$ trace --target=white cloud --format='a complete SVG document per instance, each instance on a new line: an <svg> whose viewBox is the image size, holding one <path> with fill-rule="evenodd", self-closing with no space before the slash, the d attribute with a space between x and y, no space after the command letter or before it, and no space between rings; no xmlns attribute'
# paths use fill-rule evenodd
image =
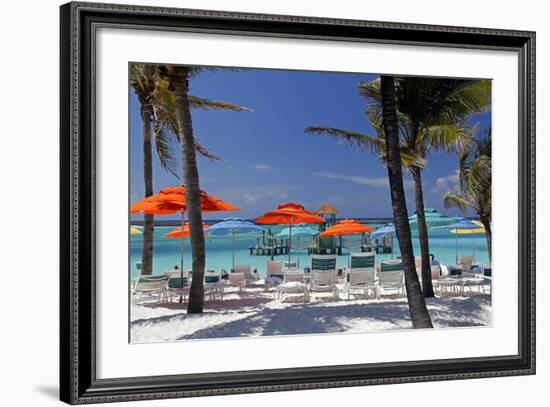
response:
<svg viewBox="0 0 550 407"><path fill-rule="evenodd" d="M250 168L254 169L261 172L267 172L278 173L279 171L280 170L275 167L264 163L257 163L255 164L250 166Z"/></svg>
<svg viewBox="0 0 550 407"><path fill-rule="evenodd" d="M376 177L356 176L351 176L345 175L326 172L314 172L313 175L325 178L332 179L349 181L361 185L383 188L389 188L389 181L387 177L382 177L374 178ZM404 180L404 186L407 188L411 186L411 181L407 180Z"/></svg>
<svg viewBox="0 0 550 407"><path fill-rule="evenodd" d="M215 195L220 197L237 206L249 206L266 205L270 208L274 205L294 198L293 197L294 193L301 191L301 187L286 185L268 185L239 187L232 188L228 190L219 190L215 191Z"/></svg>
<svg viewBox="0 0 550 407"><path fill-rule="evenodd" d="M459 185L459 176L458 171L455 172L457 173L442 177L438 177L435 182L435 184L429 191L429 193L438 193L446 191L454 188L456 189Z"/></svg>
<svg viewBox="0 0 550 407"><path fill-rule="evenodd" d="M262 197L258 194L255 194L246 192L246 193L243 194L243 198L246 205L253 205L257 203L261 198Z"/></svg>

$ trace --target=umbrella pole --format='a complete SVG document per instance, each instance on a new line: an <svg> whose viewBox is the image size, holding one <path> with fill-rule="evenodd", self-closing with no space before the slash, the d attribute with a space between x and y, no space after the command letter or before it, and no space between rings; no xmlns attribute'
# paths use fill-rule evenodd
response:
<svg viewBox="0 0 550 407"><path fill-rule="evenodd" d="M232 231L232 267L234 271L235 269L235 234L233 230Z"/></svg>
<svg viewBox="0 0 550 407"><path fill-rule="evenodd" d="M298 234L297 241L297 247L298 251L297 262L297 267L299 270L300 266L300 237Z"/></svg>
<svg viewBox="0 0 550 407"><path fill-rule="evenodd" d="M476 255L475 248L475 233L472 233L473 243L473 262L475 265L475 253Z"/></svg>
<svg viewBox="0 0 550 407"><path fill-rule="evenodd" d="M457 265L458 263L458 233L455 233L455 261Z"/></svg>
<svg viewBox="0 0 550 407"><path fill-rule="evenodd" d="M183 273L184 252L184 231L185 215L185 211L181 210L181 222L182 234L180 248L180 283L182 291L183 291L183 279L184 271ZM180 294L179 303L183 303L183 296L181 295Z"/></svg>
<svg viewBox="0 0 550 407"><path fill-rule="evenodd" d="M289 238L288 263L288 267L290 267L291 257L291 251L292 245L291 241L292 237L292 224L291 222L289 229Z"/></svg>

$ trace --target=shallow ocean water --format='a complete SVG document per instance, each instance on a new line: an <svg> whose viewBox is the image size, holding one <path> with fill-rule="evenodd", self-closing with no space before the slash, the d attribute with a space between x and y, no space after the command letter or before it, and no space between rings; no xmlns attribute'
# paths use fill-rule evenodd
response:
<svg viewBox="0 0 550 407"><path fill-rule="evenodd" d="M475 252L475 262L479 264L488 263L488 252L484 235L476 235L474 240L471 235L459 235L456 241L455 235L445 230L433 230L429 230L430 238L430 253L434 254L436 260L444 264L454 264L456 260L456 244L458 248L458 256L471 255ZM160 274L173 269L175 265L180 265L180 239L167 238L163 235L175 228L171 226L155 226L154 241L153 274ZM232 262L232 237L210 237L206 236L206 269L225 270L230 271ZM266 262L270 260L270 256L250 256L248 247L255 245L258 234L235 235L235 264L248 264L262 276L265 274ZM310 239L303 238L297 239L293 238L293 247L291 257L292 262L299 262L301 267L308 266L310 262L310 257L305 249ZM142 235L130 235L130 279L135 279L138 273L134 263L141 260ZM352 252L358 251L360 236L345 236L343 241L345 247L350 247ZM189 239L185 239L184 246L184 269L191 269L191 255L189 243ZM376 259L377 264L386 259L399 256L398 240L394 238L394 254L377 254ZM343 254L337 258L337 264L342 267L348 264L348 250L344 249ZM419 243L417 234L413 232L413 248L416 255L420 255ZM265 226L266 231L269 227L275 235L283 226ZM276 260L288 261L288 255L275 256ZM375 228L383 225L368 223Z"/></svg>

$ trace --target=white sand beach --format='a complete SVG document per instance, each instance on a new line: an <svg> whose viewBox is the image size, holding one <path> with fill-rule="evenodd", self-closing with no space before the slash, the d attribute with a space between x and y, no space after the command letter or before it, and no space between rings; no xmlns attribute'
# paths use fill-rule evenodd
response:
<svg viewBox="0 0 550 407"><path fill-rule="evenodd" d="M383 295L381 299L377 300L371 296L356 295L349 300L341 298L337 300L327 293L312 293L309 303L304 303L301 295L293 295L282 301L274 301L273 292L265 292L259 284L257 287L246 288L243 292L229 291L225 293L223 300L217 299L213 301L206 300L204 314L186 315L186 303L181 304L177 302L141 304L131 307L131 342L136 343L232 337L243 337L327 333L362 333L412 328L406 297L393 295ZM435 328L444 328L491 325L492 316L491 305L491 295L472 291L460 296L451 296L447 294L427 299L427 305Z"/></svg>

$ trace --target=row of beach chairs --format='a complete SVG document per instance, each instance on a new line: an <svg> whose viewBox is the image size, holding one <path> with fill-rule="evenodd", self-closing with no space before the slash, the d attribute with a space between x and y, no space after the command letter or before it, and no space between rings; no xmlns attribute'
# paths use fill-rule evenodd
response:
<svg viewBox="0 0 550 407"><path fill-rule="evenodd" d="M310 293L321 292L331 293L335 298L339 298L341 293L348 299L354 294L359 293L367 297L371 293L379 300L382 292L395 291L400 295L405 295L404 273L403 264L400 259L382 261L379 267L375 267L375 252L362 252L351 254L348 268L340 269L336 266L336 255L312 255L310 268L298 269L294 263L283 263L279 260L267 261L264 283L264 292L273 290L275 299L281 301L291 294L302 294L305 302L309 300ZM162 302L172 302L175 297L185 302L189 294L190 286L190 272L175 270L160 276L140 276L132 288L132 296L134 304L146 299ZM448 275L443 276L441 266L431 258L432 281L436 291L464 294L466 288L490 289L491 275L491 265L483 265L476 274L472 270L472 260L465 255L456 267L449 267ZM233 271L225 275L213 270L205 271L204 288L205 297L214 300L218 298L223 299L224 291L234 288L241 294L246 287L255 286L259 279L258 273L252 272L249 265L236 265ZM416 268L421 285L421 259L416 257Z"/></svg>

